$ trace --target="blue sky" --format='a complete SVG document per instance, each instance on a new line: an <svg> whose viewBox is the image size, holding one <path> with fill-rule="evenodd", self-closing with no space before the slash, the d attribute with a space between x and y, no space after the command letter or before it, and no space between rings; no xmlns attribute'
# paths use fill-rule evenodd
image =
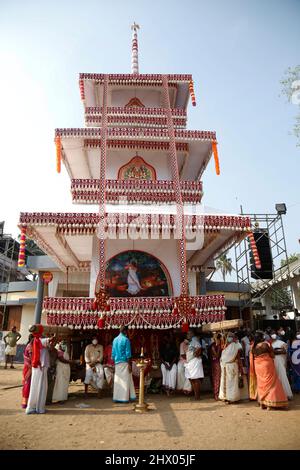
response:
<svg viewBox="0 0 300 470"><path fill-rule="evenodd" d="M1 0L0 5L0 78L2 100L1 113L1 150L0 220L6 220L6 231L16 235L18 231L16 227L19 211L73 211L78 208L71 204L69 181L65 171L59 176L55 171L54 127L83 127L83 115L78 86L78 72L130 73L131 22L135 21L140 24L139 43L140 73L193 73L198 107L189 109L188 127L192 129L215 130L218 136L221 175L217 178L212 161L204 174L205 204L228 212L238 212L242 203L245 212L273 212L275 203L284 201L289 209L285 221L288 252L299 252L300 225L299 162L300 150L291 132L297 108L280 95L280 81L286 69L299 64L300 23L300 0L239 0L181 1L177 0L101 1L28 1Z"/></svg>

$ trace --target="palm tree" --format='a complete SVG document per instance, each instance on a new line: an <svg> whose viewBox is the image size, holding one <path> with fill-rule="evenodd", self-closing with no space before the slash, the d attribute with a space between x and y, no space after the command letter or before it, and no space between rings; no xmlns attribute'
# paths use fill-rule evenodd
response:
<svg viewBox="0 0 300 470"><path fill-rule="evenodd" d="M224 253L218 257L216 264L216 269L221 271L224 282L227 274L231 274L232 270L234 270L234 268L232 264L232 259L227 257L227 255L228 254Z"/></svg>

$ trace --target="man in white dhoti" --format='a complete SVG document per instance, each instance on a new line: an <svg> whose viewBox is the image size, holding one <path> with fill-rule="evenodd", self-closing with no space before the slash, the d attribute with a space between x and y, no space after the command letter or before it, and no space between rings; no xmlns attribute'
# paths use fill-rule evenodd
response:
<svg viewBox="0 0 300 470"><path fill-rule="evenodd" d="M287 369L286 371L287 361L287 345L285 342L278 338L275 331L271 331L271 345L274 351L275 355L274 359L275 367L278 377L289 400L293 399L293 394L291 388L287 375Z"/></svg>
<svg viewBox="0 0 300 470"><path fill-rule="evenodd" d="M131 294L131 295L135 295L139 293L142 288L140 284L139 279L137 275L137 262L133 261L125 267L128 269L127 283L128 285L127 292Z"/></svg>
<svg viewBox="0 0 300 470"><path fill-rule="evenodd" d="M90 344L86 347L85 352L86 373L84 382L85 386L85 398L87 398L88 390L88 386L90 385L98 391L98 397L101 398L101 389L103 389L104 383L104 372L102 363L103 359L103 345L98 344L98 340L95 335L92 339L92 344Z"/></svg>
<svg viewBox="0 0 300 470"><path fill-rule="evenodd" d="M52 398L52 402L58 402L62 403L68 399L68 391L70 379L71 372L71 368L70 366L71 362L69 356L67 348L67 344L63 341L58 344L58 355L56 363L56 376L55 381Z"/></svg>
<svg viewBox="0 0 300 470"><path fill-rule="evenodd" d="M33 344L32 363L31 386L26 410L26 414L35 414L33 413L41 414L45 413L45 406L47 394L48 384L47 372L50 363L49 358L48 346L52 343L56 341L55 337L49 338L41 338L43 331L42 325L35 325L29 329L29 332L33 334L34 338Z"/></svg>
<svg viewBox="0 0 300 470"><path fill-rule="evenodd" d="M188 350L186 355L187 361L185 365L185 374L186 378L190 380L191 384L194 394L195 400L200 400L200 381L204 376L201 354L201 345L193 330L189 330L187 334L187 338L189 342Z"/></svg>
<svg viewBox="0 0 300 470"><path fill-rule="evenodd" d="M131 349L130 342L127 336L127 327L123 325L120 329L120 334L113 340L112 351L112 359L115 364L115 368L113 392L113 401L117 403L127 403L136 399L136 397L132 375L131 356Z"/></svg>
<svg viewBox="0 0 300 470"><path fill-rule="evenodd" d="M180 344L180 356L179 360L177 364L177 390L182 391L186 394L189 394L192 390L192 388L190 380L186 378L185 373L185 365L187 361L186 357L188 349L189 343L189 341L186 337Z"/></svg>
<svg viewBox="0 0 300 470"><path fill-rule="evenodd" d="M239 401L241 398L239 386L239 377L243 375L242 364L240 360L240 355L241 345L234 341L234 334L230 332L227 335L225 347L222 352L220 361L221 369L221 379L220 384L219 399L224 401L228 404L234 402Z"/></svg>
<svg viewBox="0 0 300 470"><path fill-rule="evenodd" d="M160 357L162 361L161 365L162 379L162 384L163 388L168 395L174 392L176 388L177 376L177 368L178 352L175 344L171 339L170 335L165 335L163 339L163 343L160 349Z"/></svg>

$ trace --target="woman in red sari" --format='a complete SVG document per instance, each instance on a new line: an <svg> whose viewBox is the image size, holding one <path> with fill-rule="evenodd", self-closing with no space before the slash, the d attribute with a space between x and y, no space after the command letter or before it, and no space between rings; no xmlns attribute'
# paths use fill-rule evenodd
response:
<svg viewBox="0 0 300 470"><path fill-rule="evenodd" d="M33 342L34 337L30 334L29 336L27 345L24 352L24 362L22 382L23 383L22 394L22 409L26 409L30 391L31 379L32 360Z"/></svg>
<svg viewBox="0 0 300 470"><path fill-rule="evenodd" d="M210 349L211 371L211 376L213 388L214 396L215 400L218 400L221 376L221 371L220 360L222 352L221 339L222 341L222 335L219 333L214 336L214 342L211 344Z"/></svg>
<svg viewBox="0 0 300 470"><path fill-rule="evenodd" d="M263 332L256 332L250 355L250 374L256 378L257 394L258 401L262 409L281 408L288 408L288 400L281 383L277 375L274 362L274 353L268 342L264 341L264 336Z"/></svg>

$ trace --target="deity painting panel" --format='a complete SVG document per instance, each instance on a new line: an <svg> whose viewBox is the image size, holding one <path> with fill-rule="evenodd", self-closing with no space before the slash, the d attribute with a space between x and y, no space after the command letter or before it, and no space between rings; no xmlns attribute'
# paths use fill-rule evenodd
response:
<svg viewBox="0 0 300 470"><path fill-rule="evenodd" d="M150 254L141 251L132 250L120 253L109 260L106 267L106 289L109 295L113 297L145 297L168 296L172 295L172 290L169 276L166 269L159 260Z"/></svg>
<svg viewBox="0 0 300 470"><path fill-rule="evenodd" d="M145 105L136 97L132 98L131 98L129 102L125 105L125 108L132 107L143 107L144 109Z"/></svg>
<svg viewBox="0 0 300 470"><path fill-rule="evenodd" d="M118 179L125 180L131 179L132 180L156 180L156 172L154 168L150 165L146 163L144 159L138 156L132 158L129 162L120 168L118 174Z"/></svg>

